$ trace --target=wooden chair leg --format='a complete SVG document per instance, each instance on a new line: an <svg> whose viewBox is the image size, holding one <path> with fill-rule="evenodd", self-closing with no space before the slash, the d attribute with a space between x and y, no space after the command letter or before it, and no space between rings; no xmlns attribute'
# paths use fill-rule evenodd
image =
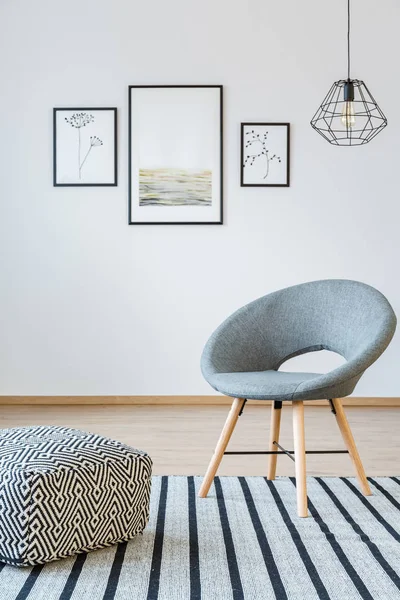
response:
<svg viewBox="0 0 400 600"><path fill-rule="evenodd" d="M269 446L268 451L277 451L278 449L274 442L279 442L280 427L282 408L282 402L274 401L271 405L271 422L270 431ZM267 480L273 480L275 479L278 455L269 455L267 475Z"/></svg>
<svg viewBox="0 0 400 600"><path fill-rule="evenodd" d="M245 402L245 399L239 398L235 398L217 444L214 454L211 460L201 486L199 492L199 497L204 498L206 497L212 483L232 434L237 422L241 410Z"/></svg>
<svg viewBox="0 0 400 600"><path fill-rule="evenodd" d="M355 468L357 478L362 491L364 495L368 496L372 494L356 445L340 399L332 399L332 403L335 410L335 416L341 433L346 447Z"/></svg>
<svg viewBox="0 0 400 600"><path fill-rule="evenodd" d="M294 446L295 466L297 501L297 509L299 517L308 517L306 475L306 465L305 442L304 419L304 406L303 401L293 401L293 428Z"/></svg>

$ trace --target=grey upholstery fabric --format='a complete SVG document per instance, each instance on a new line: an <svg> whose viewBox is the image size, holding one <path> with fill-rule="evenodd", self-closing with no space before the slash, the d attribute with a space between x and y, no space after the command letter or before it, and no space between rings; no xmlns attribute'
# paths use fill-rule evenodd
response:
<svg viewBox="0 0 400 600"><path fill-rule="evenodd" d="M351 394L364 371L378 358L390 343L396 327L396 317L390 304L380 292L366 284L349 280L323 280L298 285L278 291L258 299L241 308L221 324L208 340L202 355L201 366L203 375L213 388L229 396L253 399L291 400L310 399L326 399L346 396ZM294 356L324 349L334 351L346 359L346 363L328 373L287 373L277 371L285 361Z"/></svg>

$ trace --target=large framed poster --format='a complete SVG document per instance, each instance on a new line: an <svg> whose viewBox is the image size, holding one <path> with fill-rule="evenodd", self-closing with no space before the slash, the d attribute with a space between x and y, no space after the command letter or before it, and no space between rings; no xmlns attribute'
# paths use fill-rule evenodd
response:
<svg viewBox="0 0 400 600"><path fill-rule="evenodd" d="M218 85L170 85L129 86L129 224L136 225L163 224L222 224L223 188L223 87Z"/></svg>

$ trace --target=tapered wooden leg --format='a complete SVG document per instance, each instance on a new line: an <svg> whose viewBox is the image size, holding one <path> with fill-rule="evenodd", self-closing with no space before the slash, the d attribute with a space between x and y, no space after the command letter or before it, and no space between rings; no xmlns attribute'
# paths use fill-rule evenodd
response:
<svg viewBox="0 0 400 600"><path fill-rule="evenodd" d="M372 495L371 489L367 480L363 466L348 422L340 399L332 399L332 403L335 410L335 416L345 444L355 468L357 478L363 494L367 496Z"/></svg>
<svg viewBox="0 0 400 600"><path fill-rule="evenodd" d="M280 427L282 408L282 402L274 401L271 405L271 423L270 430L269 447L269 451L277 451L278 447L273 442L279 442ZM278 455L269 455L267 475L268 480L275 480L277 461Z"/></svg>
<svg viewBox="0 0 400 600"><path fill-rule="evenodd" d="M293 404L293 429L294 445L295 467L296 480L297 502L298 517L308 517L306 478L306 465L305 442L304 419L304 408L303 401L295 401Z"/></svg>
<svg viewBox="0 0 400 600"><path fill-rule="evenodd" d="M211 460L201 486L199 492L199 497L204 498L207 496L209 490L219 466L236 424L241 410L246 399L239 398L235 398L217 444L214 454Z"/></svg>

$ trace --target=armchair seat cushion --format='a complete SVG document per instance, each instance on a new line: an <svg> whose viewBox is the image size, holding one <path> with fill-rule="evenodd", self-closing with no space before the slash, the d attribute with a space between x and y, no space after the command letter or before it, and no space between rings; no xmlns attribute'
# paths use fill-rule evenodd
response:
<svg viewBox="0 0 400 600"><path fill-rule="evenodd" d="M309 382L309 391L306 398L312 399L312 381L319 378L321 374L315 373L293 372L284 372L272 370L265 370L267 371L229 373L219 373L212 376L209 381L214 388L227 396L251 399L288 401L296 399L296 391L302 383ZM323 398L319 390L315 390L316 395L315 399Z"/></svg>

